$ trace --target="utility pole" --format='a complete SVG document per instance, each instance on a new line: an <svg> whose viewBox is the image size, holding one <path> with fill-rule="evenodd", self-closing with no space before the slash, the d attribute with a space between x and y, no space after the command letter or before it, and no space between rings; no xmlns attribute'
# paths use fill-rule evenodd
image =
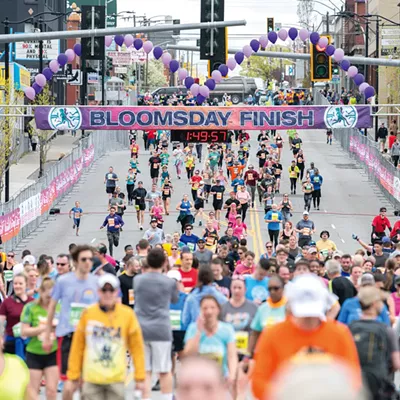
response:
<svg viewBox="0 0 400 400"><path fill-rule="evenodd" d="M9 56L10 58L9 49L9 43L5 43L5 80L6 94L8 91L8 98L9 96L10 87L9 80ZM6 149L7 158L5 168L5 202L8 203L10 194L9 192L10 174L9 168L10 170L9 160L8 149ZM10 31L8 18L6 16L4 23L4 32L7 36ZM10 128L6 126L6 130Z"/></svg>
<svg viewBox="0 0 400 400"><path fill-rule="evenodd" d="M328 36L329 34L329 30L330 32L329 25L329 11L327 11L326 16L326 32Z"/></svg>
<svg viewBox="0 0 400 400"><path fill-rule="evenodd" d="M370 20L366 19L366 23L365 38L365 57L368 58L369 54L369 21ZM369 80L369 66L366 64L364 64L365 72L365 76L366 80Z"/></svg>
<svg viewBox="0 0 400 400"><path fill-rule="evenodd" d="M39 40L39 73L42 73L43 69L43 40ZM43 19L40 15L38 23L39 22L38 26L41 33L42 31L43 33Z"/></svg>

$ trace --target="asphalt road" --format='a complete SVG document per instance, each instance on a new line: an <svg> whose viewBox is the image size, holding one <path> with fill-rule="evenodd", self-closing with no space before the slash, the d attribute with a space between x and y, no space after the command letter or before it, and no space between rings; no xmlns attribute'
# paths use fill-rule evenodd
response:
<svg viewBox="0 0 400 400"><path fill-rule="evenodd" d="M339 249L345 252L353 252L360 246L350 237L353 232L365 239L369 238L371 222L382 204L387 206L390 214L390 207L379 190L372 185L362 171L342 150L338 144L326 145L324 131L304 131L299 133L303 141L303 146L307 168L312 160L324 178L320 211L311 210L310 217L314 222L318 232L327 229L331 234L331 239L335 241ZM109 166L113 166L120 179L123 188L129 161L129 149L109 154L96 162L89 172L85 173L80 181L60 205L61 214L53 216L28 238L20 249L28 248L37 256L43 253L54 256L67 250L70 243L90 243L95 245L101 242L107 243L106 232L99 229L107 213L107 198L103 181ZM249 229L248 247L258 255L264 252L264 244L269 239L264 221L264 212L258 203L254 209L250 211L247 222ZM127 244L135 245L143 235L137 224L134 208L130 205L124 217L125 226L121 236L121 243L114 253L115 258L123 257L123 247ZM283 181L281 187L281 194L277 196L276 202L280 201L284 192L290 192L287 170L292 158L288 146L286 132L281 132L285 141L283 155ZM184 193L191 193L186 179L179 180L175 179L175 171L170 166L170 173L172 177L175 191L172 196L171 211L175 208ZM81 223L80 236L76 238L68 212L77 200L81 202L84 214ZM141 150L139 166L142 172L139 179L144 181L146 189L150 189L150 179L147 164L149 156ZM294 223L301 219L304 203L302 194L290 197L295 207L295 211L292 219ZM165 222L164 231L169 234L180 230L180 225L176 221L177 212L172 212ZM251 141L252 153L250 162L257 164L255 156L257 145L256 139L259 132L253 132ZM133 394L132 382L127 387L128 398ZM196 222L195 234L200 234L201 230ZM145 230L149 224L149 217L146 213ZM152 399L158 399L159 395L155 393ZM211 210L211 203L206 209ZM143 141L139 140L140 147ZM207 151L204 147L203 154Z"/></svg>

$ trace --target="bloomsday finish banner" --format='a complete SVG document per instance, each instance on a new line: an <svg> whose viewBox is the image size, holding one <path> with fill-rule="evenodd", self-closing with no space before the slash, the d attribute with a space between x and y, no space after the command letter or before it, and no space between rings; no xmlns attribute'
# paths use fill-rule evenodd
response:
<svg viewBox="0 0 400 400"><path fill-rule="evenodd" d="M137 129L141 130L158 129L223 129L230 130L291 129L359 128L372 128L371 110L369 105L357 106L331 105L333 106L305 106L233 107L183 106L163 107L145 106L141 107L107 106L60 106L56 107L44 106L36 107L35 112L36 125L40 129L67 130L71 129L96 130L126 130Z"/></svg>

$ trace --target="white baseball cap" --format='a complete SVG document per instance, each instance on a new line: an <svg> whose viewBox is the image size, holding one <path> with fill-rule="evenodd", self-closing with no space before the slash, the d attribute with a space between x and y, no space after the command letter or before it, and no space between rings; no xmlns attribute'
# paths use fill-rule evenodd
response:
<svg viewBox="0 0 400 400"><path fill-rule="evenodd" d="M28 264L31 265L35 265L36 263L36 258L32 255L26 255L23 259L23 263L24 265Z"/></svg>
<svg viewBox="0 0 400 400"><path fill-rule="evenodd" d="M305 274L297 277L292 281L292 284L287 286L285 292L291 312L296 317L302 318L307 317L319 317L322 321L326 319L325 314L332 302L329 292L320 279L315 274Z"/></svg>
<svg viewBox="0 0 400 400"><path fill-rule="evenodd" d="M110 284L114 289L119 289L120 287L120 282L118 278L114 275L109 273L105 273L107 274L101 275L98 279L98 286L101 290L106 284Z"/></svg>
<svg viewBox="0 0 400 400"><path fill-rule="evenodd" d="M183 281L182 280L182 277L180 272L177 270L171 270L167 272L167 277L175 280L179 282Z"/></svg>

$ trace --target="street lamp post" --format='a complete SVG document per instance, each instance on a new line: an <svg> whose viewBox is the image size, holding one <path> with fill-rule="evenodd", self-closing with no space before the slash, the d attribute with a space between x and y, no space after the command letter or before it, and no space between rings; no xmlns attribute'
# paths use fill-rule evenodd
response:
<svg viewBox="0 0 400 400"><path fill-rule="evenodd" d="M5 83L6 91L7 93L10 89L9 82L9 56L10 58L9 49L9 43L5 43ZM9 186L10 176L10 172L9 157L7 157L5 168L5 202L9 201L10 190ZM7 16L4 22L4 32L7 36L10 32L9 23ZM8 129L8 127L5 128ZM7 153L7 148L6 151Z"/></svg>

